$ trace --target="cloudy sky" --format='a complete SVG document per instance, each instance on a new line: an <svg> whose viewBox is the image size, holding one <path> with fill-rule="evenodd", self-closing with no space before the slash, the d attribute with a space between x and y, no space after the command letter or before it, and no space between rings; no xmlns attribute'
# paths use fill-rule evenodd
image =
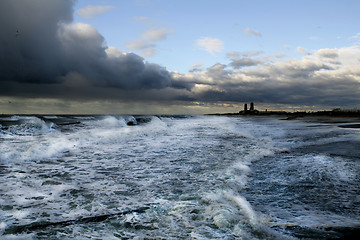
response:
<svg viewBox="0 0 360 240"><path fill-rule="evenodd" d="M243 103L254 101L258 109L289 110L319 110L337 108L360 108L360 18L358 13L360 1L356 0L293 0L196 0L130 0L126 1L112 0L0 0L0 113L106 113L157 114L233 112L241 110Z"/></svg>

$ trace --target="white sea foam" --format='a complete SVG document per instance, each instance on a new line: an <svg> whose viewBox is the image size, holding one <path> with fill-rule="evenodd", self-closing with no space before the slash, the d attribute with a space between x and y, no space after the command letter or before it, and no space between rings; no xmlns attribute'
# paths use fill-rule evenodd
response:
<svg viewBox="0 0 360 240"><path fill-rule="evenodd" d="M27 137L26 141L19 143L20 139L19 137L12 137L13 141L7 145L1 145L0 148L1 149L0 158L1 161L12 162L19 162L29 160L38 160L47 159L57 155L74 147L77 143L61 135L56 134L46 139L39 138L35 136Z"/></svg>
<svg viewBox="0 0 360 240"><path fill-rule="evenodd" d="M17 121L22 118L19 116L13 115L15 116L7 117L2 117L0 118L1 120L10 121Z"/></svg>
<svg viewBox="0 0 360 240"><path fill-rule="evenodd" d="M133 116L97 116L87 119L83 117L59 119L53 122L80 120L81 124L52 126L49 121L38 118L21 119L22 123L14 124L12 133L7 129L0 145L0 179L3 183L0 194L0 220L3 231L0 236L11 237L3 232L14 223L24 225L34 222L54 222L102 215L145 206L150 208L144 213L130 213L105 222L67 226L59 231L46 229L42 230L50 238L100 238L115 237L181 239L191 238L202 239L292 239L270 228L272 224L278 226L292 222L262 212L255 205L261 196L249 194L251 183L269 176L277 184L295 184L313 175L313 180L322 178L337 185L354 183L358 176L355 166L328 155L310 153L287 157L285 152L290 152L307 139L315 144L317 140L324 142L336 139L337 130L331 128L315 130L300 122L280 122L275 119L211 117L206 116L178 117L148 117L152 121L139 121L137 125L127 126L128 121L134 121ZM298 204L299 214L293 223L320 223L322 218L313 217L311 221L299 213L304 212L309 215L315 212L303 205L285 201L286 207ZM284 177L279 173L301 167L302 173ZM265 169L259 179L254 179L254 172L262 163ZM319 210L317 216L330 216L336 220L335 214L325 214ZM343 134L339 139L350 139L349 135ZM276 207L273 203L269 202L269 209ZM264 187L264 191L276 191ZM269 159L273 162L266 166Z"/></svg>
<svg viewBox="0 0 360 240"><path fill-rule="evenodd" d="M341 182L353 181L356 176L357 178L356 170L352 168L349 163L345 163L341 161L338 161L342 159L338 157L332 157L325 155L317 155L309 154L298 158L297 167L304 169L301 173L300 180L306 180L309 178L314 178L323 181L336 182L340 181Z"/></svg>
<svg viewBox="0 0 360 240"><path fill-rule="evenodd" d="M229 190L219 190L216 192L210 193L206 196L206 200L209 204L206 210L207 212L213 220L215 225L220 229L231 232L233 236L243 239L293 239L292 237L284 235L271 229L268 225L268 222L265 216L260 213L255 211L247 200L236 192Z"/></svg>
<svg viewBox="0 0 360 240"><path fill-rule="evenodd" d="M18 125L11 125L6 131L10 133L10 134L23 135L35 135L44 134L49 132L54 131L54 124L52 123L47 123L43 120L36 117L19 117L19 119L22 122Z"/></svg>
<svg viewBox="0 0 360 240"><path fill-rule="evenodd" d="M46 119L58 119L59 117L54 115L51 115L47 116L42 116Z"/></svg>
<svg viewBox="0 0 360 240"><path fill-rule="evenodd" d="M124 118L120 117L121 118L117 118L113 116L109 116L103 119L98 121L98 126L108 128L120 127L124 127L126 126L126 122Z"/></svg>

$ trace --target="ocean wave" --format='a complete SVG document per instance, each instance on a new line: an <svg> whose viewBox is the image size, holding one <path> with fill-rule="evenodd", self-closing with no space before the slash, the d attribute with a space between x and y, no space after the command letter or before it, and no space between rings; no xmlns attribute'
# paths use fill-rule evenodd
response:
<svg viewBox="0 0 360 240"><path fill-rule="evenodd" d="M357 202L359 168L356 159L317 152L308 147L308 153L298 146L307 146L308 142L321 144L356 137L353 133L344 129L329 128L309 129L306 124L299 121L280 121L274 118L238 118L199 116L150 116L111 115L105 116L58 116L54 118L44 118L40 116L15 117L16 121L1 120L0 147L0 179L3 184L0 190L0 238L58 238L74 239L88 236L101 238L114 237L118 238L213 239L292 239L291 235L298 236L295 227L306 228L305 233L329 225L338 226L342 219L348 228L350 221L357 222ZM141 213L115 214L146 205L147 210ZM12 234L11 229L23 228L27 229L26 233ZM89 223L76 224L76 219L90 219ZM97 217L112 216L103 222L96 222ZM52 228L32 229L48 225Z"/></svg>
<svg viewBox="0 0 360 240"><path fill-rule="evenodd" d="M38 135L48 133L54 131L56 125L52 122L46 122L43 120L37 117L17 117L17 116L11 121L18 122L15 124L9 124L6 128L2 128L5 133L17 135L22 136Z"/></svg>

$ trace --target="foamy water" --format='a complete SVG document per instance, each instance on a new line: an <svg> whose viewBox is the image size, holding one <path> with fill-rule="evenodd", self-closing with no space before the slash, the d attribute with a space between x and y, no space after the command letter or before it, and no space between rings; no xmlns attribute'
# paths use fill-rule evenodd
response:
<svg viewBox="0 0 360 240"><path fill-rule="evenodd" d="M87 239L91 238L110 239L295 239L304 236L315 239L335 238L342 235L337 229L358 229L360 225L360 190L359 132L352 129L343 129L327 124L315 124L298 121L283 121L276 118L238 118L199 116L170 116L164 117L146 116L30 116L10 116L0 118L0 178L2 185L0 189L0 239ZM350 150L336 154L335 147Z"/></svg>

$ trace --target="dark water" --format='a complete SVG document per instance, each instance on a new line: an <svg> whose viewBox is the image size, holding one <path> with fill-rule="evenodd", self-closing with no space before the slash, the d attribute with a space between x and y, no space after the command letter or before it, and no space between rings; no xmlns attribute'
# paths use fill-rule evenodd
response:
<svg viewBox="0 0 360 240"><path fill-rule="evenodd" d="M285 121L274 118L238 118L199 116L2 116L0 120L0 224L0 239L345 239L356 236L360 228L360 130L339 128L334 124L323 124L298 121Z"/></svg>

